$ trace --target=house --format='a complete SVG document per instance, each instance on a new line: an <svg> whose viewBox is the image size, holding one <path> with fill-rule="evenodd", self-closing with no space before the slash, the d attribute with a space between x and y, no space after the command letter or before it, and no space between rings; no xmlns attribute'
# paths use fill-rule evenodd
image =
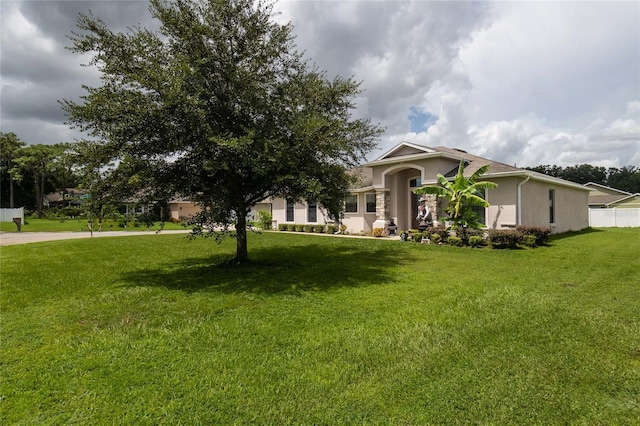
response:
<svg viewBox="0 0 640 426"><path fill-rule="evenodd" d="M57 192L52 192L45 195L43 205L49 208L59 208L67 206L80 207L90 198L88 191L77 188L65 188L64 190Z"/></svg>
<svg viewBox="0 0 640 426"><path fill-rule="evenodd" d="M640 193L633 194L606 186L591 182L584 185L584 186L590 189L589 198L589 208L593 208L597 209L604 208L640 208Z"/></svg>
<svg viewBox="0 0 640 426"><path fill-rule="evenodd" d="M421 186L438 184L435 176L439 173L447 177L455 177L460 161L464 161L464 173L467 177L484 165L489 165L489 171L481 178L497 183L499 187L485 191L484 196L491 206L477 210L487 228L495 229L510 228L521 225L550 227L556 233L583 229L589 226L588 205L589 187L473 155L461 150L444 147L431 148L404 141L376 159L363 165L359 170L361 183L358 188L354 188L346 201L343 223L350 233L371 233L374 228L385 227L392 218L399 229L414 229L419 227L415 217L420 198L411 191ZM322 208L313 202L298 203L282 199L271 200L273 218L277 223L320 224L332 222ZM432 196L426 200L434 221L440 221L444 214L445 200Z"/></svg>
<svg viewBox="0 0 640 426"><path fill-rule="evenodd" d="M589 222L591 227L640 227L640 193L632 194L627 192L591 182L583 185L590 189L589 200Z"/></svg>
<svg viewBox="0 0 640 426"><path fill-rule="evenodd" d="M180 197L174 197L168 202L168 206L170 214L170 220L175 221L180 221L184 218L194 215L200 212L201 208L193 202L188 199Z"/></svg>

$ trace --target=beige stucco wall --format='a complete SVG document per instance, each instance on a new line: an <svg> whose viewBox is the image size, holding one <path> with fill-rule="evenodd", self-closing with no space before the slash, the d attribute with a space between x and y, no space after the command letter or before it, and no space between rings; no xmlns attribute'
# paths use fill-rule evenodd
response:
<svg viewBox="0 0 640 426"><path fill-rule="evenodd" d="M200 212L201 208L193 203L185 202L179 203L173 203L169 204L170 216L172 220L180 220L184 217L188 217L196 214Z"/></svg>
<svg viewBox="0 0 640 426"><path fill-rule="evenodd" d="M588 191L580 190L551 183L530 180L522 186L522 224L532 226L551 226L554 233L560 233L575 230L580 230L589 226L588 207ZM555 223L549 223L549 192L552 188L555 192Z"/></svg>
<svg viewBox="0 0 640 426"><path fill-rule="evenodd" d="M383 177L387 177L395 175L405 170L414 169L418 171L416 176L421 177L423 181L435 180L438 173L444 174L447 173L457 166L458 163L452 160L444 158L428 158L430 159L408 161L395 164L384 164L373 167L373 186L380 187L384 185L388 188L388 181L383 183Z"/></svg>
<svg viewBox="0 0 640 426"><path fill-rule="evenodd" d="M366 192L357 193L358 201L358 213L345 213L342 222L347 227L347 231L351 234L357 234L361 232L367 233L371 233L373 229L373 224L377 218L376 213L366 213L366 194L375 194L374 190Z"/></svg>
<svg viewBox="0 0 640 426"><path fill-rule="evenodd" d="M494 179L493 177L490 181L496 183L499 187L487 190L486 195L486 199L490 205L486 211L486 223L488 228L495 229L499 229L509 227L513 227L517 225L517 192L518 178L512 177Z"/></svg>
<svg viewBox="0 0 640 426"><path fill-rule="evenodd" d="M296 224L318 224L333 223L328 217L327 212L322 207L318 206L317 211L317 221L313 222L309 222L307 219L308 207L307 203L296 203L294 207L294 221L286 221L286 200L279 198L271 200L271 207L272 217L276 222L276 226L283 223ZM267 210L265 207L266 203L262 203L260 209Z"/></svg>

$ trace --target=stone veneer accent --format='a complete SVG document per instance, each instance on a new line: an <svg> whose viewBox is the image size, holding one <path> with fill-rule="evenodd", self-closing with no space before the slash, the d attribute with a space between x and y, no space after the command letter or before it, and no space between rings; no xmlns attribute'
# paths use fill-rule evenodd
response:
<svg viewBox="0 0 640 426"><path fill-rule="evenodd" d="M390 204L389 195L387 191L376 191L376 213L377 219L386 221L390 214L389 205Z"/></svg>

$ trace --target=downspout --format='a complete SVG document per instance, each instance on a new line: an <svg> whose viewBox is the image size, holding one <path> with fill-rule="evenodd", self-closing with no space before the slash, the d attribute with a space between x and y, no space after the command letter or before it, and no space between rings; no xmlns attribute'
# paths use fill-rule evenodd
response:
<svg viewBox="0 0 640 426"><path fill-rule="evenodd" d="M531 176L527 175L526 179L517 185L517 224L518 226L522 224L522 202L521 191L522 193L521 187L526 183L529 181L530 177Z"/></svg>

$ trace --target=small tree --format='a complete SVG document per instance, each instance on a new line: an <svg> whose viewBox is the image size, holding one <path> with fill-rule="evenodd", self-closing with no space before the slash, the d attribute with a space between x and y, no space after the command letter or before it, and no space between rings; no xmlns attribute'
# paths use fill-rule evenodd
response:
<svg viewBox="0 0 640 426"><path fill-rule="evenodd" d="M263 230L269 230L271 229L273 216L272 216L271 212L264 210L259 210L257 213L257 221L260 225Z"/></svg>
<svg viewBox="0 0 640 426"><path fill-rule="evenodd" d="M31 175L34 181L35 197L35 204L38 217L42 217L46 184L53 174L54 166L54 160L66 150L69 145L63 144L49 145L39 144L27 146L19 150L17 156L13 162L12 173L16 181L21 182L26 174Z"/></svg>
<svg viewBox="0 0 640 426"><path fill-rule="evenodd" d="M454 229L477 228L481 226L478 216L473 212L472 207L477 206L484 207L488 207L489 203L482 197L480 191L485 189L496 188L498 185L492 182L486 181L477 181L481 176L486 173L489 167L488 165L483 166L466 179L464 176L464 160L460 160L458 171L452 182L441 174L437 174L437 179L441 186L425 186L415 189L413 192L420 195L429 194L434 194L447 199L449 203L447 208L448 220L452 220Z"/></svg>

